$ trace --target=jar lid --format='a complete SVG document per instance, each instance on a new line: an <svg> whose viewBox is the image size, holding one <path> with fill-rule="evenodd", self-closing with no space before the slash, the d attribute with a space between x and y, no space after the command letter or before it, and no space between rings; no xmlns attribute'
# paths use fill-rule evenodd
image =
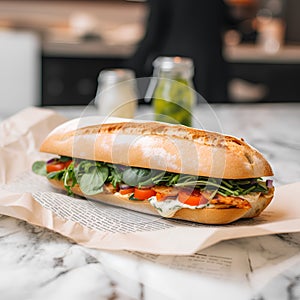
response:
<svg viewBox="0 0 300 300"><path fill-rule="evenodd" d="M106 69L101 71L98 77L98 82L104 82L113 84L119 82L133 79L135 78L135 74L133 70L129 69Z"/></svg>
<svg viewBox="0 0 300 300"><path fill-rule="evenodd" d="M187 70L191 76L193 73L194 66L192 58L184 57L177 56L173 57L162 56L157 58L153 61L153 65L155 69L159 69L166 72L172 71L181 72L187 72Z"/></svg>

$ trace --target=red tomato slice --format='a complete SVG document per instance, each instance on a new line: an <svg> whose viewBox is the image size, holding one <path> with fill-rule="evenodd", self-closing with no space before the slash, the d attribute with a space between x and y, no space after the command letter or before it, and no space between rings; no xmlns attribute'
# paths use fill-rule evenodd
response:
<svg viewBox="0 0 300 300"><path fill-rule="evenodd" d="M120 189L119 192L121 195L125 195L130 193L134 193L135 188L128 188L124 189Z"/></svg>
<svg viewBox="0 0 300 300"><path fill-rule="evenodd" d="M55 172L65 169L65 163L61 162L57 162L59 163L49 164L48 163L46 167L47 173Z"/></svg>
<svg viewBox="0 0 300 300"><path fill-rule="evenodd" d="M135 188L134 191L134 197L137 199L141 200L145 200L157 194L156 193L154 190L150 189L141 189Z"/></svg>
<svg viewBox="0 0 300 300"><path fill-rule="evenodd" d="M200 192L200 191L195 190L191 192L185 191L180 191L178 196L178 200L183 203L192 206L197 206L202 204L206 204L208 201Z"/></svg>

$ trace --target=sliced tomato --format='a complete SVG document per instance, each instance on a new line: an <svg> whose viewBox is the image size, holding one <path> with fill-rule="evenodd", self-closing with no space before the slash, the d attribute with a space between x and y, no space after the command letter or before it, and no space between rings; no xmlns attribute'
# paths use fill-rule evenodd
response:
<svg viewBox="0 0 300 300"><path fill-rule="evenodd" d="M70 160L65 162L59 161L54 161L50 163L48 163L46 167L47 173L55 172L60 171L68 167L72 162L72 160Z"/></svg>
<svg viewBox="0 0 300 300"><path fill-rule="evenodd" d="M48 165L46 167L47 173L55 172L65 169L65 163L61 162L57 162L55 163L46 164Z"/></svg>
<svg viewBox="0 0 300 300"><path fill-rule="evenodd" d="M183 190L185 191L180 191L178 195L178 200L183 203L192 206L197 206L202 204L206 204L208 201L200 192L199 190L187 191Z"/></svg>
<svg viewBox="0 0 300 300"><path fill-rule="evenodd" d="M120 189L119 192L121 195L125 195L130 193L134 193L135 189L136 188L127 188L125 189Z"/></svg>
<svg viewBox="0 0 300 300"><path fill-rule="evenodd" d="M150 189L143 189L135 188L134 191L134 197L137 199L141 200L145 200L151 197L156 195L156 192L154 190Z"/></svg>

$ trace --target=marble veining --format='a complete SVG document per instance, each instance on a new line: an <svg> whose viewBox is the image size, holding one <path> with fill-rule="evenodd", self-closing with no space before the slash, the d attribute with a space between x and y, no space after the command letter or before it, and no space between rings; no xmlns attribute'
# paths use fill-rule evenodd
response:
<svg viewBox="0 0 300 300"><path fill-rule="evenodd" d="M151 254L145 255L137 253L92 250L78 245L70 240L46 229L30 225L23 221L0 215L0 299L7 300L67 299L78 300L85 299L94 300L105 299L109 300L124 299L185 299L186 294L192 299L275 300L300 300L300 233L289 233L224 241L207 249L201 254L212 253L219 248L238 251L240 257L235 266L234 279L228 281L226 292L221 288L223 281L216 285L213 277L202 277L200 270L180 271L179 262L184 258L176 257L169 257L170 265L165 264L163 258ZM243 138L264 153L274 169L274 184L279 185L300 181L300 104L254 104L252 105L213 105L213 109L223 132ZM209 131L217 127L209 114L205 114L205 108L198 107L195 113ZM60 108L61 113L74 117L80 115L80 111ZM180 284L188 281L195 283L191 286ZM141 107L140 114L146 114ZM204 283L208 288L211 284L211 289L205 289ZM244 284L246 288L241 292Z"/></svg>

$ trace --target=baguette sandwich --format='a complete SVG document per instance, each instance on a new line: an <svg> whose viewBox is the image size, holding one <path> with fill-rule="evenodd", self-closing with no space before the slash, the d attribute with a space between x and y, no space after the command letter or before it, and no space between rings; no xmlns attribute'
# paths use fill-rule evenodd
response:
<svg viewBox="0 0 300 300"><path fill-rule="evenodd" d="M265 178L273 175L270 165L258 151L247 144L244 140L214 132L150 121L137 121L109 118L105 122L99 117L86 117L69 121L54 129L46 138L39 149L43 152L55 154L55 158L45 162L35 162L32 168L35 173L46 176L55 188L66 191L70 195L74 194L109 204L145 213L171 218L196 222L204 224L227 224L243 218L252 218L258 216L267 206L273 198L274 190L272 180Z"/></svg>

